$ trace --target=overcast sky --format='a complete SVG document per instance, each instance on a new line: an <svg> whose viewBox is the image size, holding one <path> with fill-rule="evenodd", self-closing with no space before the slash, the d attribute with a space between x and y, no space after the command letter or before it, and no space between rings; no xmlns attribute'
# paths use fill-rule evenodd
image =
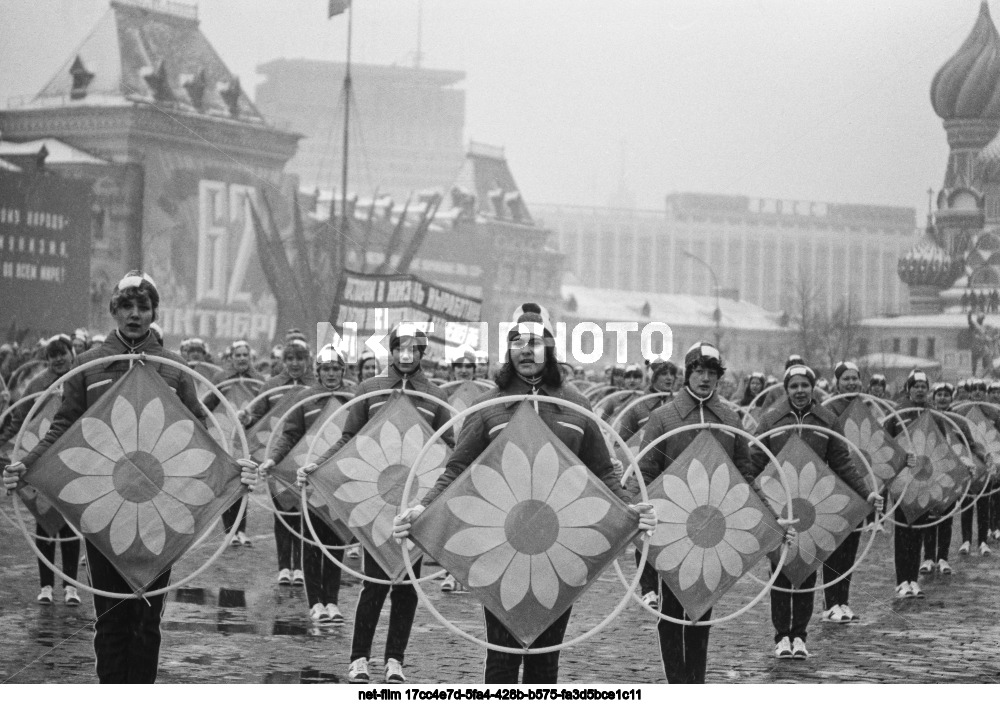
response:
<svg viewBox="0 0 1000 704"><path fill-rule="evenodd" d="M606 205L623 180L640 208L661 208L666 192L701 191L825 201L913 206L924 221L927 188L941 186L947 154L944 130L929 101L929 84L936 70L960 45L976 20L980 0L684 0L422 0L424 66L466 71L466 138L503 146L527 202ZM256 65L278 57L342 60L345 54L346 20L325 18L326 0L203 0L198 3L202 29L252 97ZM0 0L0 98L33 93L49 78L107 8L107 0ZM417 39L418 0L355 0L354 59L359 62L412 65Z"/></svg>

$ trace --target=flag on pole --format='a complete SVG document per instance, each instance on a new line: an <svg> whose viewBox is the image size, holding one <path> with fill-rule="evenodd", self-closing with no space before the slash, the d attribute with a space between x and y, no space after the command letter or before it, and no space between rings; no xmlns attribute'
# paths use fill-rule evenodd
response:
<svg viewBox="0 0 1000 704"><path fill-rule="evenodd" d="M332 18L345 12L350 6L352 0L329 0L328 11L328 18Z"/></svg>
<svg viewBox="0 0 1000 704"><path fill-rule="evenodd" d="M650 543L648 559L692 619L698 619L709 609L748 571L766 554L781 545L784 532L770 511L742 477L723 448L708 430L702 430L673 463L648 488L648 494L657 516L657 526Z"/></svg>
<svg viewBox="0 0 1000 704"><path fill-rule="evenodd" d="M637 532L636 517L558 438L538 416L528 401L522 403L506 426L480 456L413 523L411 533L415 544L432 556L494 614L521 643L527 646L581 596Z"/></svg>
<svg viewBox="0 0 1000 704"><path fill-rule="evenodd" d="M136 364L67 430L24 475L24 482L34 487L109 559L133 588L140 591L178 560L209 524L242 494L240 466L224 453L156 371L148 364Z"/></svg>
<svg viewBox="0 0 1000 704"><path fill-rule="evenodd" d="M878 482L878 490L881 491L884 485L892 482L906 464L906 453L892 437L888 436L871 412L868 406L860 397L856 397L843 412L834 425L834 429L860 448L861 452L871 465Z"/></svg>
<svg viewBox="0 0 1000 704"><path fill-rule="evenodd" d="M800 586L826 559L864 519L870 509L868 503L839 478L799 436L793 433L777 456L781 469L781 474L789 484L797 533L795 542L790 546L782 571L794 587ZM756 480L774 512L781 514L786 510L787 496L776 467L772 462ZM777 563L778 556L776 552L771 555L772 563Z"/></svg>
<svg viewBox="0 0 1000 704"><path fill-rule="evenodd" d="M333 514L342 520L391 579L399 578L405 571L401 548L391 537L393 520L403 502L403 491L406 479L422 447L433 433L429 425L406 396L397 391L393 393L374 417L331 458L320 466L310 477L310 483L330 507ZM406 504L421 499L432 486L444 468L448 455L448 447L439 438L425 454L416 472ZM411 550L411 559L417 558Z"/></svg>
<svg viewBox="0 0 1000 704"><path fill-rule="evenodd" d="M936 508L949 506L961 493L969 474L965 466L951 448L927 410L923 411L908 428L912 443L911 447L904 432L896 438L904 449L916 456L916 466L904 468L890 485L890 496L893 503L903 496L901 507L908 522L912 524L926 513Z"/></svg>

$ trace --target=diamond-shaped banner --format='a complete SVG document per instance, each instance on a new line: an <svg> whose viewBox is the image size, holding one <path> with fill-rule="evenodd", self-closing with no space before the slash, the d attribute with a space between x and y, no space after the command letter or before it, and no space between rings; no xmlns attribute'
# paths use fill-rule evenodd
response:
<svg viewBox="0 0 1000 704"><path fill-rule="evenodd" d="M401 506L406 478L422 447L434 432L407 397L398 391L393 392L374 418L370 419L363 429L311 475L310 483L328 504L332 515L346 519L346 525L391 579L395 579L405 572L401 546L391 539L393 519ZM433 485L443 470L448 456L448 447L439 439L425 454L416 472L407 503L421 499Z"/></svg>
<svg viewBox="0 0 1000 704"><path fill-rule="evenodd" d="M923 411L908 428L912 444L911 448L904 432L896 437L902 447L916 456L916 467L905 467L890 485L890 496L894 502L903 496L900 508L911 525L927 512L939 507L947 507L958 498L969 475L965 466L946 441L928 411Z"/></svg>
<svg viewBox="0 0 1000 704"><path fill-rule="evenodd" d="M465 381L452 390L447 402L454 407L458 414L470 407L481 396L486 392L481 386L472 381ZM461 431L462 420L460 420L455 424L454 431L456 439Z"/></svg>
<svg viewBox="0 0 1000 704"><path fill-rule="evenodd" d="M947 441L950 447L966 468L972 481L969 491L972 496L978 495L986 483L987 475L987 467L978 457L971 453L964 440L955 429L949 427L946 433ZM949 507L944 505L934 507L935 512Z"/></svg>
<svg viewBox="0 0 1000 704"><path fill-rule="evenodd" d="M322 435L316 441L313 459L320 457L341 439L343 424L348 414L342 412L334 422L324 423L344 404L337 396L329 396L323 408L313 408L307 403L304 410L307 429L305 434L278 464L272 470L271 475L281 480L279 486L272 486L272 494L279 506L288 511L300 510L300 493L295 486L297 469L306 463L309 448L322 427ZM299 396L295 402L301 401L304 397Z"/></svg>
<svg viewBox="0 0 1000 704"><path fill-rule="evenodd" d="M246 433L251 458L258 463L263 462L265 449L272 433L281 432L279 421L285 413L296 401L301 399L295 389L291 389L271 395L271 407Z"/></svg>
<svg viewBox="0 0 1000 704"><path fill-rule="evenodd" d="M234 383L226 384L221 390L222 394L232 405L238 411L247 405L257 394L261 383L254 379L242 378ZM210 420L208 428L209 433L221 446L226 447L221 438L234 439L234 435L236 420L226 409L220 401L212 413L218 424L218 428ZM210 396L215 397L214 392Z"/></svg>
<svg viewBox="0 0 1000 704"><path fill-rule="evenodd" d="M147 365L137 364L73 424L24 475L25 482L35 487L114 564L133 588L140 590L178 560L203 530L241 494L240 466L222 451L161 377Z"/></svg>
<svg viewBox="0 0 1000 704"><path fill-rule="evenodd" d="M53 392L42 401L42 405L34 414L28 422L26 427L22 426L23 433L20 444L14 449L14 443L17 439L16 435L0 449L0 457L9 457L12 462L17 462L21 460L34 449L41 439L45 437L61 403L61 393Z"/></svg>
<svg viewBox="0 0 1000 704"><path fill-rule="evenodd" d="M906 464L906 451L891 437L886 433L874 416L866 403L860 397L856 397L839 417L833 428L860 448L861 452L871 465L874 474L878 481L878 490L881 491L884 485L891 483ZM852 459L864 470L863 464L857 458L852 447Z"/></svg>
<svg viewBox="0 0 1000 704"><path fill-rule="evenodd" d="M1000 464L1000 434L995 427L977 407L972 407L965 416L973 440L982 447L988 461L994 464ZM977 461L976 470L982 469L975 477L969 492L977 495L982 491L984 483L988 480L987 469L981 462Z"/></svg>
<svg viewBox="0 0 1000 704"><path fill-rule="evenodd" d="M797 538L790 548L782 571L794 587L800 586L835 550L864 519L870 510L869 504L835 474L797 434L793 433L776 456L781 466L781 472L789 484L794 518L799 521L795 526ZM783 511L787 504L787 497L776 467L772 462L756 480L774 512ZM776 562L778 555L772 555L772 560Z"/></svg>
<svg viewBox="0 0 1000 704"><path fill-rule="evenodd" d="M337 516L333 514L323 495L308 484L306 488L306 499L314 517L321 519L337 536L343 545L356 542L356 538L344 522ZM301 513L301 498L300 489L297 485L288 483L282 478L272 475L269 479L269 486L278 508L283 511ZM303 519L301 531L305 537L311 536Z"/></svg>
<svg viewBox="0 0 1000 704"><path fill-rule="evenodd" d="M37 523L49 536L56 536L66 523L64 518L46 497L41 494L33 486L23 485L16 490L18 497L35 519Z"/></svg>
<svg viewBox="0 0 1000 704"><path fill-rule="evenodd" d="M648 559L692 619L698 619L719 600L729 589L767 553L781 545L784 532L770 511L742 477L723 448L708 430L703 430L649 487L648 493L657 515L657 526L650 543Z"/></svg>
<svg viewBox="0 0 1000 704"><path fill-rule="evenodd" d="M415 543L443 566L506 626L519 642L527 646L573 604L637 532L637 521L627 508L547 427L528 402L522 402L510 421L486 449L415 521L410 532Z"/></svg>

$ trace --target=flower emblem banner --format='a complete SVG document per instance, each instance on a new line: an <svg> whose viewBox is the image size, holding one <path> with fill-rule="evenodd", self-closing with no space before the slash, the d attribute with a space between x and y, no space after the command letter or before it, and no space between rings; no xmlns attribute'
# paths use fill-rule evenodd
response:
<svg viewBox="0 0 1000 704"><path fill-rule="evenodd" d="M994 464L1000 464L1000 435L993 423L989 421L979 408L973 406L965 415L973 440L981 446L988 460ZM984 465L981 474L977 475L969 491L979 495L983 487L983 483L989 478ZM977 470L982 463L977 461Z"/></svg>
<svg viewBox="0 0 1000 704"><path fill-rule="evenodd" d="M479 397L486 393L484 389L473 381L465 381L456 388L451 394L447 402L459 413L470 407ZM461 429L462 422L461 420L456 423L454 430L455 437L457 438Z"/></svg>
<svg viewBox="0 0 1000 704"><path fill-rule="evenodd" d="M485 450L415 521L410 532L415 543L448 570L526 646L561 616L592 583L637 532L638 518L556 437L527 402L523 401L509 422Z"/></svg>
<svg viewBox="0 0 1000 704"><path fill-rule="evenodd" d="M834 426L835 430L859 447L864 457L868 460L879 483L878 490L891 483L906 464L906 451L891 437L886 433L867 405L860 397L856 397L838 419ZM854 461L862 465L855 455Z"/></svg>
<svg viewBox="0 0 1000 704"><path fill-rule="evenodd" d="M782 474L788 482L793 501L793 515L798 521L795 527L798 536L790 548L782 571L794 587L798 587L808 578L863 520L870 510L869 504L839 478L797 434L792 434L777 456ZM774 512L783 511L787 503L786 494L775 466L771 462L756 481ZM772 563L777 563L777 554L771 554Z"/></svg>
<svg viewBox="0 0 1000 704"><path fill-rule="evenodd" d="M335 396L331 396L326 399L326 405L322 408L313 408L307 403L304 410L307 429L305 434L279 463L272 470L271 475L281 481L272 486L272 495L281 509L288 511L296 511L300 509L300 493L295 485L297 469L305 464L309 447L326 420L336 412L344 403ZM321 438L316 442L315 457L319 457L339 441L342 434L343 423L346 419L346 413L342 413L335 422L329 423L323 429ZM315 394L315 390L311 389L307 392L296 396L294 403L300 402L310 394Z"/></svg>
<svg viewBox="0 0 1000 704"><path fill-rule="evenodd" d="M399 578L405 571L401 548L391 537L393 520L401 505L406 478L422 447L434 432L406 396L395 391L364 428L312 474L310 483L329 506L331 513L342 520L391 579ZM444 470L449 448L439 439L425 454L413 482L409 502L422 498Z"/></svg>
<svg viewBox="0 0 1000 704"><path fill-rule="evenodd" d="M780 546L784 533L771 512L741 476L723 448L708 430L702 430L680 455L648 488L648 494L657 514L657 527L651 540L648 559L692 619L699 619L748 571L766 554Z"/></svg>
<svg viewBox="0 0 1000 704"><path fill-rule="evenodd" d="M235 441L235 425L236 421L231 414L227 412L224 406L220 403L213 412L213 416L218 423L218 430L213 422L209 424L209 433L219 444L224 446L222 438L229 438ZM239 410L246 406L256 395L251 385L256 380L242 380L238 383L230 384L222 388L222 393L230 402L235 409ZM210 393L205 396L215 397L214 393Z"/></svg>
<svg viewBox="0 0 1000 704"><path fill-rule="evenodd" d="M35 487L110 560L132 587L139 591L167 570L223 510L241 495L240 468L232 458L226 456L155 370L138 363L61 436L24 475L25 482Z"/></svg>
<svg viewBox="0 0 1000 704"><path fill-rule="evenodd" d="M964 483L970 477L966 467L951 448L929 412L923 411L908 428L912 444L911 449L905 435L901 433L897 438L903 448L916 456L916 467L905 467L890 486L890 495L893 501L903 498L900 508L911 525L929 511L946 507L956 500L964 489Z"/></svg>

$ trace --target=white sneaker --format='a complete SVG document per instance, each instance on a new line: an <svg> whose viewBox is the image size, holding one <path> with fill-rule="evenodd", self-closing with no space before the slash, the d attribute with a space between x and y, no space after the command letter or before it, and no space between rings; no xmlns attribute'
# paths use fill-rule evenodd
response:
<svg viewBox="0 0 1000 704"><path fill-rule="evenodd" d="M447 574L442 583L440 588L442 592L451 592L455 591L456 587L456 580L451 574Z"/></svg>
<svg viewBox="0 0 1000 704"><path fill-rule="evenodd" d="M313 605L310 611L310 618L315 622L321 623L330 622L331 619L325 606L319 603Z"/></svg>
<svg viewBox="0 0 1000 704"><path fill-rule="evenodd" d="M388 658L385 664L385 682L389 684L397 684L406 682L401 663L396 658Z"/></svg>
<svg viewBox="0 0 1000 704"><path fill-rule="evenodd" d="M859 621L860 619L852 610L847 604L841 606L841 610L843 614L847 617L848 621Z"/></svg>
<svg viewBox="0 0 1000 704"><path fill-rule="evenodd" d="M805 659L809 657L809 653L804 642L801 638L796 637L793 641L792 646L792 657L795 659Z"/></svg>
<svg viewBox="0 0 1000 704"><path fill-rule="evenodd" d="M64 587L64 602L69 606L78 606L81 604L81 600L75 587L68 585Z"/></svg>
<svg viewBox="0 0 1000 704"><path fill-rule="evenodd" d="M896 598L911 598L915 596L910 586L910 582L904 581L899 584L896 589Z"/></svg>
<svg viewBox="0 0 1000 704"><path fill-rule="evenodd" d="M979 545L979 555L984 557L991 555L992 551L987 544L984 542Z"/></svg>
<svg viewBox="0 0 1000 704"><path fill-rule="evenodd" d="M931 560L926 560L922 562L919 568L919 573L924 574L928 574L932 572L934 568L934 562Z"/></svg>
<svg viewBox="0 0 1000 704"><path fill-rule="evenodd" d="M326 610L330 621L334 624L341 624L344 622L344 618L337 604L330 603L326 605Z"/></svg>
<svg viewBox="0 0 1000 704"><path fill-rule="evenodd" d="M253 547L253 543L246 535L243 531L238 531L236 534L236 538L241 546L246 547Z"/></svg>
<svg viewBox="0 0 1000 704"><path fill-rule="evenodd" d="M827 622L838 623L848 623L851 619L844 613L842 605L835 605L822 613L822 620Z"/></svg>
<svg viewBox="0 0 1000 704"><path fill-rule="evenodd" d="M970 541L964 541L959 549L959 555L969 555L971 548Z"/></svg>
<svg viewBox="0 0 1000 704"><path fill-rule="evenodd" d="M357 659L350 664L348 674L348 682L353 683L370 683L370 678L368 668L368 659L363 657Z"/></svg>
<svg viewBox="0 0 1000 704"><path fill-rule="evenodd" d="M39 604L50 605L53 603L53 586L45 586L41 588L36 600Z"/></svg>
<svg viewBox="0 0 1000 704"><path fill-rule="evenodd" d="M784 637L775 645L775 657L781 659L790 659L792 656L792 647L788 637Z"/></svg>
<svg viewBox="0 0 1000 704"><path fill-rule="evenodd" d="M916 598L926 598L924 593L916 581L910 581L910 587L911 595Z"/></svg>
<svg viewBox="0 0 1000 704"><path fill-rule="evenodd" d="M239 538L235 535L230 539L230 545L236 547L238 547L240 544Z"/></svg>
<svg viewBox="0 0 1000 704"><path fill-rule="evenodd" d="M277 581L279 585L290 585L292 581L291 572L288 568L284 568L279 571L279 573Z"/></svg>
<svg viewBox="0 0 1000 704"><path fill-rule="evenodd" d="M953 570L947 561L941 558L938 563L938 568L940 573L944 575L949 575L953 573Z"/></svg>
<svg viewBox="0 0 1000 704"><path fill-rule="evenodd" d="M657 592L653 591L649 591L642 596L642 602L647 606L655 610L659 607L659 598Z"/></svg>
<svg viewBox="0 0 1000 704"><path fill-rule="evenodd" d="M292 573L292 585L304 585L304 572L300 569L295 569Z"/></svg>

